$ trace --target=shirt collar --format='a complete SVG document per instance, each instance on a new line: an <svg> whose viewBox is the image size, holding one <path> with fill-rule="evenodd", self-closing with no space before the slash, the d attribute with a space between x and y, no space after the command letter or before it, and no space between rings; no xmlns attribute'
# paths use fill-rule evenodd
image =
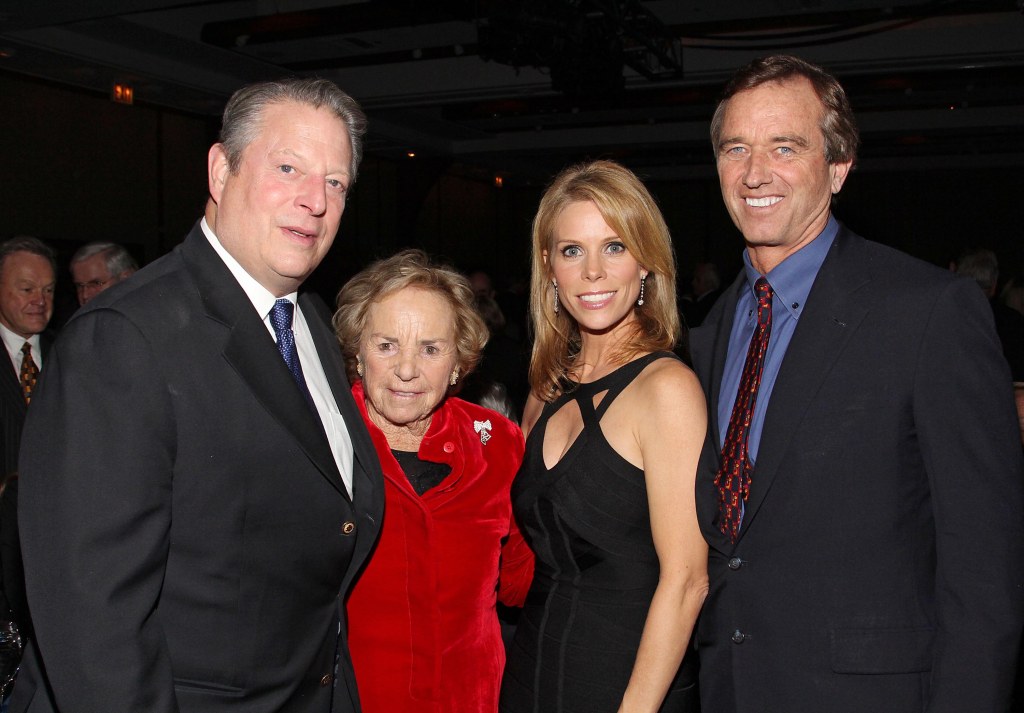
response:
<svg viewBox="0 0 1024 713"><path fill-rule="evenodd" d="M788 257L765 276L771 286L777 300L791 315L795 319L799 319L818 272L838 232L839 225L834 216L830 215L826 226L817 237L799 250ZM747 279L747 288L753 292L753 285L762 275L752 266L748 251L743 250L744 267Z"/></svg>
<svg viewBox="0 0 1024 713"><path fill-rule="evenodd" d="M32 335L27 339L9 329L4 325L0 323L0 336L9 355L12 361L20 365L22 358L21 349L27 340L31 345L31 352L36 365L41 368L42 357L41 352L41 343L39 334Z"/></svg>
<svg viewBox="0 0 1024 713"><path fill-rule="evenodd" d="M236 259L226 250L203 217L200 223L203 232L209 242L233 275L254 306L261 318L265 320L270 312L277 298L246 271ZM295 304L297 297L297 292L292 292L283 297Z"/></svg>

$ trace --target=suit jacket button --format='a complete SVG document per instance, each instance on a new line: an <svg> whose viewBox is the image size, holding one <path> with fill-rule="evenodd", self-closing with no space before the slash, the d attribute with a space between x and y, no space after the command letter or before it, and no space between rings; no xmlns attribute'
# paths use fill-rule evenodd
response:
<svg viewBox="0 0 1024 713"><path fill-rule="evenodd" d="M341 531L343 535L349 535L353 534L356 529L356 524L351 521L346 521L342 526Z"/></svg>
<svg viewBox="0 0 1024 713"><path fill-rule="evenodd" d="M737 570L741 568L743 561L738 557L733 557L729 559L727 566L732 570Z"/></svg>
<svg viewBox="0 0 1024 713"><path fill-rule="evenodd" d="M320 680L320 685L323 687L329 686L332 681L332 674L325 674Z"/></svg>
<svg viewBox="0 0 1024 713"><path fill-rule="evenodd" d="M746 637L741 631L737 629L732 633L731 639L734 643L739 644L743 643Z"/></svg>
<svg viewBox="0 0 1024 713"><path fill-rule="evenodd" d="M455 449L455 444L451 441L443 443L443 452L451 454Z"/></svg>

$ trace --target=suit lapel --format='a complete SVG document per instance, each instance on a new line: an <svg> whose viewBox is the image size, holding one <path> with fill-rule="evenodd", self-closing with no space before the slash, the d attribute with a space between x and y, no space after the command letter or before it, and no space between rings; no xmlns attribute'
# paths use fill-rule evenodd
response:
<svg viewBox="0 0 1024 713"><path fill-rule="evenodd" d="M749 528L772 486L795 432L799 429L807 409L850 338L870 308L865 289L871 281L868 272L858 263L856 248L862 239L842 228L822 266L807 299L807 304L787 349L769 402L759 445L758 460L753 471L751 490L746 506L738 542Z"/></svg>
<svg viewBox="0 0 1024 713"><path fill-rule="evenodd" d="M353 555L353 563L359 563L365 560L377 539L384 507L384 487L380 464L370 435L347 381L344 361L334 333L329 326L329 317L326 307L320 299L312 295L302 295L299 300L336 403L343 418L352 442L353 450L352 499L355 512L368 520L360 525ZM346 592L359 567L350 567L341 590Z"/></svg>
<svg viewBox="0 0 1024 713"><path fill-rule="evenodd" d="M711 417L709 423L709 432L713 437L713 443L717 444L721 442L721 435L717 417L720 398L720 392L729 340L734 320L736 306L740 295L746 284L745 274L741 272L729 289L725 292L715 310L719 318L693 331L694 337L704 343L699 353L706 354L701 370L703 379L708 385L705 391Z"/></svg>
<svg viewBox="0 0 1024 713"><path fill-rule="evenodd" d="M317 296L302 294L299 300L336 403L343 418L352 441L354 457L353 488L354 494L357 488L367 492L381 481L373 478L369 475L380 469L374 448L360 413L353 399L347 378L344 361L334 333L329 327L329 319L326 307Z"/></svg>
<svg viewBox="0 0 1024 713"><path fill-rule="evenodd" d="M720 464L721 436L718 420L719 398L729 340L739 296L746 285L745 275L742 271L718 301L701 326L692 330L690 335L691 349L695 369L704 388L705 396L708 406L708 430L701 456L701 461L698 473L698 515L703 532L710 545L724 552L731 551L732 545L714 524L718 511L718 492L713 481Z"/></svg>
<svg viewBox="0 0 1024 713"><path fill-rule="evenodd" d="M242 289L210 245L197 224L182 246L182 257L197 283L207 316L225 326L227 333L223 348L223 357L246 383L255 397L294 439L305 454L335 489L346 495L338 469L320 423L297 388L266 327Z"/></svg>
<svg viewBox="0 0 1024 713"><path fill-rule="evenodd" d="M20 380L20 376L15 370L7 355L5 348L2 355L7 364L6 368L0 367L0 391L2 391L2 398L10 404L11 409L23 419L26 412L26 406Z"/></svg>

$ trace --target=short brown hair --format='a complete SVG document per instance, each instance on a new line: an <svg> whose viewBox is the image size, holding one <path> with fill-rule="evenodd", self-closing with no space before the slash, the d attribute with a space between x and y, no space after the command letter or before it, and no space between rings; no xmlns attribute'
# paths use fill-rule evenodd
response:
<svg viewBox="0 0 1024 713"><path fill-rule="evenodd" d="M457 364L463 377L475 369L488 338L488 329L474 306L474 294L466 278L451 267L433 263L424 251L408 249L374 263L350 279L340 290L337 299L337 308L332 321L346 364L346 370L351 381L356 379L356 358L367 321L370 307L392 294L407 288L416 288L430 291L443 298L451 307L455 316L454 330Z"/></svg>
<svg viewBox="0 0 1024 713"><path fill-rule="evenodd" d="M781 83L794 78L803 77L810 82L822 105L822 114L820 126L825 141L825 159L829 164L855 162L859 143L859 135L854 115L844 90L837 80L822 68L792 55L773 55L757 59L737 70L726 86L711 121L711 138L714 150L718 152L725 112L730 99L738 93L755 88L769 82Z"/></svg>
<svg viewBox="0 0 1024 713"><path fill-rule="evenodd" d="M543 400L554 399L571 370L581 344L578 323L564 310L554 311L554 295L549 268L543 254L551 249L555 223L567 205L578 202L592 202L629 252L648 273L645 282L644 305L635 307L637 318L636 333L614 357L624 363L643 352L674 348L679 337L680 325L676 299L674 252L669 231L655 201L639 178L628 169L613 161L599 160L564 169L553 181L543 196L533 223L531 292L530 309L534 332L534 345L530 368L530 384L535 395Z"/></svg>

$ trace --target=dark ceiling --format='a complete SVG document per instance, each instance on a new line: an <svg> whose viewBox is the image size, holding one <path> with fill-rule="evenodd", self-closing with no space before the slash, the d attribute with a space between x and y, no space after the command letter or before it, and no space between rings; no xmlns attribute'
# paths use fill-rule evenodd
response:
<svg viewBox="0 0 1024 713"><path fill-rule="evenodd" d="M718 92L731 71L755 56L775 52L794 52L830 68L846 85L864 133L863 170L944 165L1024 165L1024 0L989 1L851 0L369 0L342 3L325 0L5 0L0 9L0 70L109 94L115 81L132 84L136 103L215 117L232 91L247 82L289 74L326 76L360 100L372 119L367 154L401 159L410 151L483 175L500 174L510 181L543 179L563 164L586 156L616 156L655 179L705 175L712 169L706 128Z"/></svg>

